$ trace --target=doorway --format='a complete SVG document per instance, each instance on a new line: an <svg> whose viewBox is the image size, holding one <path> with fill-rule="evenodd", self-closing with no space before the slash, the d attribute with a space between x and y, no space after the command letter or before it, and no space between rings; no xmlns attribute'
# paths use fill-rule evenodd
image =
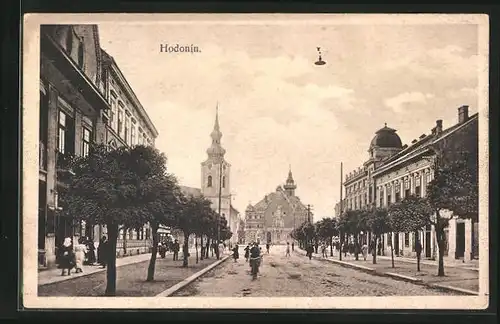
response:
<svg viewBox="0 0 500 324"><path fill-rule="evenodd" d="M465 249L465 223L461 222L463 223L457 223L456 226L456 247L455 258L457 259L462 258L464 257Z"/></svg>
<svg viewBox="0 0 500 324"><path fill-rule="evenodd" d="M395 255L398 256L399 256L399 233L394 233L394 247Z"/></svg>

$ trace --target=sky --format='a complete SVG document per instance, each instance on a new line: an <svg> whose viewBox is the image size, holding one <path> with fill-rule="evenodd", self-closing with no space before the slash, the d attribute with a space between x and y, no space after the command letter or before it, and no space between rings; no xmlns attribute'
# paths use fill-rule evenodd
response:
<svg viewBox="0 0 500 324"><path fill-rule="evenodd" d="M168 170L177 177L181 185L199 187L201 179L200 163L207 158L206 149L210 146L217 101L223 146L227 151L225 158L231 165L231 189L234 206L243 214L248 203L254 204L285 182L290 164L297 186L296 193L304 204L311 204L315 219L334 216L334 207L340 197L340 165L342 161L344 175L360 166L368 157L368 148L375 132L385 125L396 129L404 145L424 134L429 134L437 119L442 119L445 129L458 121L457 107L468 104L470 115L478 111L478 31L476 25L354 24L291 24L276 20L267 24L226 24L214 22L209 24L182 23L174 24L118 22L99 24L100 46L113 56L159 132L155 145L168 157ZM160 53L160 44L197 45L201 53ZM326 65L318 66L313 63L318 59L317 46L321 48Z"/></svg>

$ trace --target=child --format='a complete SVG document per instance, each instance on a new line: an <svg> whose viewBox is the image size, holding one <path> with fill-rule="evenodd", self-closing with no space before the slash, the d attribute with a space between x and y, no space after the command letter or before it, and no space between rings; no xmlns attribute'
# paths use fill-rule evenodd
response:
<svg viewBox="0 0 500 324"><path fill-rule="evenodd" d="M86 249L85 245L81 244L75 246L75 272L78 273L83 272L82 265L83 267L83 262L85 261L85 257Z"/></svg>

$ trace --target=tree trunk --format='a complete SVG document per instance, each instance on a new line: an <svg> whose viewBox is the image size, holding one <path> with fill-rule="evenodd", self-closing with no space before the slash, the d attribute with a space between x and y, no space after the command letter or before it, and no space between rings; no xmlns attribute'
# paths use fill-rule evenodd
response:
<svg viewBox="0 0 500 324"><path fill-rule="evenodd" d="M393 242L394 244L394 236L395 235L391 234L391 256L392 268L395 268L394 261L394 247L392 246L394 246Z"/></svg>
<svg viewBox="0 0 500 324"><path fill-rule="evenodd" d="M114 224L106 224L108 231L108 245L104 256L107 260L106 288L105 293L106 296L116 296L116 250L118 234L118 225Z"/></svg>
<svg viewBox="0 0 500 324"><path fill-rule="evenodd" d="M206 259L209 259L209 256L211 244L211 239L209 238L207 238L206 251Z"/></svg>
<svg viewBox="0 0 500 324"><path fill-rule="evenodd" d="M198 265L199 261L198 248L198 237L199 236L195 235L195 244L196 258L196 262Z"/></svg>
<svg viewBox="0 0 500 324"><path fill-rule="evenodd" d="M379 239L379 235L374 235L375 239L374 242L374 246L372 248L372 252L373 262L371 263L376 264L377 248Z"/></svg>
<svg viewBox="0 0 500 324"><path fill-rule="evenodd" d="M187 267L188 265L188 255L189 247L188 243L189 237L189 233L185 232L184 231L184 235L183 252L183 267Z"/></svg>
<svg viewBox="0 0 500 324"><path fill-rule="evenodd" d="M328 239L330 239L330 256L333 257L333 236L332 236Z"/></svg>
<svg viewBox="0 0 500 324"><path fill-rule="evenodd" d="M420 261L421 253L419 253L417 249L420 243L420 240L418 231L415 231L415 250L417 253L417 272L420 272Z"/></svg>
<svg viewBox="0 0 500 324"><path fill-rule="evenodd" d="M148 268L147 279L145 280L149 282L154 281L155 266L158 250L157 252L158 246L158 237L157 233L159 225L155 222L151 223L152 234L153 240L152 253L150 261Z"/></svg>
<svg viewBox="0 0 500 324"><path fill-rule="evenodd" d="M439 219L438 219L435 227L438 246L438 276L445 276L444 267L444 229L440 223Z"/></svg>
<svg viewBox="0 0 500 324"><path fill-rule="evenodd" d="M354 245L355 252L354 250L355 256L355 260L358 261L359 259L359 255L358 257L359 251L359 233L355 235L355 247Z"/></svg>
<svg viewBox="0 0 500 324"><path fill-rule="evenodd" d="M343 240L344 238L342 233L340 233L339 238L339 260L342 261L342 256L343 250L342 252Z"/></svg>
<svg viewBox="0 0 500 324"><path fill-rule="evenodd" d="M203 235L201 235L200 238L200 259L203 260L204 260L205 248L203 244Z"/></svg>

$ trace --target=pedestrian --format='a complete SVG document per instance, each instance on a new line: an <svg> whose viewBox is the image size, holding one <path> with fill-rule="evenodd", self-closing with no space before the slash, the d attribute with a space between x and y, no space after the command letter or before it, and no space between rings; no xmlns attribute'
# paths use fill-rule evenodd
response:
<svg viewBox="0 0 500 324"><path fill-rule="evenodd" d="M268 255L269 253L270 247L270 243L268 242L266 245L266 251Z"/></svg>
<svg viewBox="0 0 500 324"><path fill-rule="evenodd" d="M314 250L314 246L312 244L308 244L306 251L307 252L306 256L308 256L310 261L312 258L312 257Z"/></svg>
<svg viewBox="0 0 500 324"><path fill-rule="evenodd" d="M233 250L232 248L234 262L236 263L238 258L239 258L238 245L236 244L233 248Z"/></svg>
<svg viewBox="0 0 500 324"><path fill-rule="evenodd" d="M59 265L62 270L61 276L65 276L65 270L67 270L69 276L71 274L71 270L75 265L73 246L71 238L67 237L66 237L62 245L61 250L61 258L59 264Z"/></svg>
<svg viewBox="0 0 500 324"><path fill-rule="evenodd" d="M220 242L218 246L217 245L218 251L217 250L217 255L220 259L220 256L223 252L224 254L224 246L223 242Z"/></svg>
<svg viewBox="0 0 500 324"><path fill-rule="evenodd" d="M86 239L84 243L86 247L86 256L87 264L90 265L94 265L94 264L96 261L95 248L94 241L88 237L86 237Z"/></svg>
<svg viewBox="0 0 500 324"><path fill-rule="evenodd" d="M286 251L286 257L290 257L290 244L291 243L287 242ZM293 242L292 245L293 247Z"/></svg>
<svg viewBox="0 0 500 324"><path fill-rule="evenodd" d="M294 242L292 242L292 251L294 251Z"/></svg>
<svg viewBox="0 0 500 324"><path fill-rule="evenodd" d="M327 258L326 246L327 245L323 242L321 246L322 257L325 258Z"/></svg>
<svg viewBox="0 0 500 324"><path fill-rule="evenodd" d="M259 246L260 256L261 256L260 260L260 264L264 263L263 262L263 257L262 248L263 247Z"/></svg>
<svg viewBox="0 0 500 324"><path fill-rule="evenodd" d="M87 247L83 244L79 244L75 246L75 273L78 273L83 272L83 264L85 260L86 248Z"/></svg>
<svg viewBox="0 0 500 324"><path fill-rule="evenodd" d="M364 259L366 262L367 257L368 247L366 243L363 243L362 248L361 246L361 251Z"/></svg>
<svg viewBox="0 0 500 324"><path fill-rule="evenodd" d="M180 246L178 241L177 238L174 242L172 249L173 249L173 261L178 261L178 255L180 248Z"/></svg>
<svg viewBox="0 0 500 324"><path fill-rule="evenodd" d="M98 261L100 265L101 263L102 268L105 268L108 262L110 251L108 251L109 249L109 243L106 236L102 236L102 237L99 243L98 250L97 248L98 254Z"/></svg>
<svg viewBox="0 0 500 324"><path fill-rule="evenodd" d="M251 250L250 244L249 244L245 247L244 251L245 251L244 257L245 255L245 261L248 262L249 258L250 248Z"/></svg>
<svg viewBox="0 0 500 324"><path fill-rule="evenodd" d="M315 241L315 246L314 244L315 252L317 255L318 253L319 244L318 241Z"/></svg>

